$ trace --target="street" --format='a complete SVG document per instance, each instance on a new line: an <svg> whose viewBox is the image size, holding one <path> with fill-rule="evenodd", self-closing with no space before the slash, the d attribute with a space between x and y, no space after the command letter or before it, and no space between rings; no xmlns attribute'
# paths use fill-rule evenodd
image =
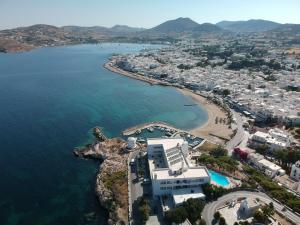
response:
<svg viewBox="0 0 300 225"><path fill-rule="evenodd" d="M212 224L213 218L214 213L218 210L217 209L224 205L226 203L241 197L247 197L258 198L265 203L270 204L268 203L272 202L276 211L279 211L292 221L297 224L300 224L300 217L288 209L285 210L287 211L282 211L283 205L275 201L265 194L261 192L257 192L253 191L254 192L246 191L237 191L228 194L221 197L216 201L210 203L206 205L202 213L202 216L207 223L208 224Z"/></svg>
<svg viewBox="0 0 300 225"><path fill-rule="evenodd" d="M240 114L233 110L231 110L232 114L233 114L233 118L235 118L237 126L237 131L234 137L226 144L226 148L228 151L229 155L231 155L234 148L235 147L241 143L245 137L245 134L243 124L243 119L240 115Z"/></svg>

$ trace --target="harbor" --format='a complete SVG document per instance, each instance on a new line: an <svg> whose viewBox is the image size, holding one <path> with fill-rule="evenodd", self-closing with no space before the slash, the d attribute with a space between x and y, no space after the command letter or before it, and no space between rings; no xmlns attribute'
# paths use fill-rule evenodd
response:
<svg viewBox="0 0 300 225"><path fill-rule="evenodd" d="M182 137L189 143L189 147L195 149L197 148L205 142L205 139L201 137L193 135L187 131L180 129L176 128L173 126L167 123L159 121L154 121L156 122L150 122L137 125L126 129L122 132L123 136L132 136L136 138L138 142L142 143L146 142L147 137L148 138L161 137L165 138Z"/></svg>

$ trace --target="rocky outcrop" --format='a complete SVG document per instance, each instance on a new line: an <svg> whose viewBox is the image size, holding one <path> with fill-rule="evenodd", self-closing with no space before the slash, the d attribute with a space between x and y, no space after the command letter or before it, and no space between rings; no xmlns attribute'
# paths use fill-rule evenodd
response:
<svg viewBox="0 0 300 225"><path fill-rule="evenodd" d="M128 193L127 166L127 162L128 154L126 148L126 144L124 140L114 138L112 139L106 139L101 142L97 141L93 144L87 145L79 149L74 149L74 154L81 157L88 158L98 159L103 161L100 166L99 172L98 172L96 180L96 185L95 190L101 204L104 207L108 210L109 214L109 219L108 223L112 225L115 224L128 224Z"/></svg>

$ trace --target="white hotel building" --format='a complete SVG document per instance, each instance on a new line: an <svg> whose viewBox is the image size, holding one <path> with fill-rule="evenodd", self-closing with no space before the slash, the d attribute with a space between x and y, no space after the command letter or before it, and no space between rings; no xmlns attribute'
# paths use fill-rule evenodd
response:
<svg viewBox="0 0 300 225"><path fill-rule="evenodd" d="M171 195L173 198L174 205L178 205L190 198L204 198L205 196L202 192L201 184L202 185L210 182L210 177L206 167L194 166L189 160L188 143L181 138L149 138L147 141L147 146L148 160L153 192L153 196Z"/></svg>

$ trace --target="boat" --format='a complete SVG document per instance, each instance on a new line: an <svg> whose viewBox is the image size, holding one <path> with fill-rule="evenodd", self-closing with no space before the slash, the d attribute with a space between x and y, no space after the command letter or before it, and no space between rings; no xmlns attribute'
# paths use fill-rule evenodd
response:
<svg viewBox="0 0 300 225"><path fill-rule="evenodd" d="M137 142L144 143L147 141L143 138L139 138L138 137Z"/></svg>
<svg viewBox="0 0 300 225"><path fill-rule="evenodd" d="M136 130L135 133L137 135L141 133L141 132L140 128L139 130Z"/></svg>
<svg viewBox="0 0 300 225"><path fill-rule="evenodd" d="M196 106L198 104L186 104L183 106Z"/></svg>
<svg viewBox="0 0 300 225"><path fill-rule="evenodd" d="M147 129L149 132L153 132L154 130L154 128L150 127L147 128Z"/></svg>
<svg viewBox="0 0 300 225"><path fill-rule="evenodd" d="M167 132L166 131L165 136L170 137L173 135L169 132Z"/></svg>

